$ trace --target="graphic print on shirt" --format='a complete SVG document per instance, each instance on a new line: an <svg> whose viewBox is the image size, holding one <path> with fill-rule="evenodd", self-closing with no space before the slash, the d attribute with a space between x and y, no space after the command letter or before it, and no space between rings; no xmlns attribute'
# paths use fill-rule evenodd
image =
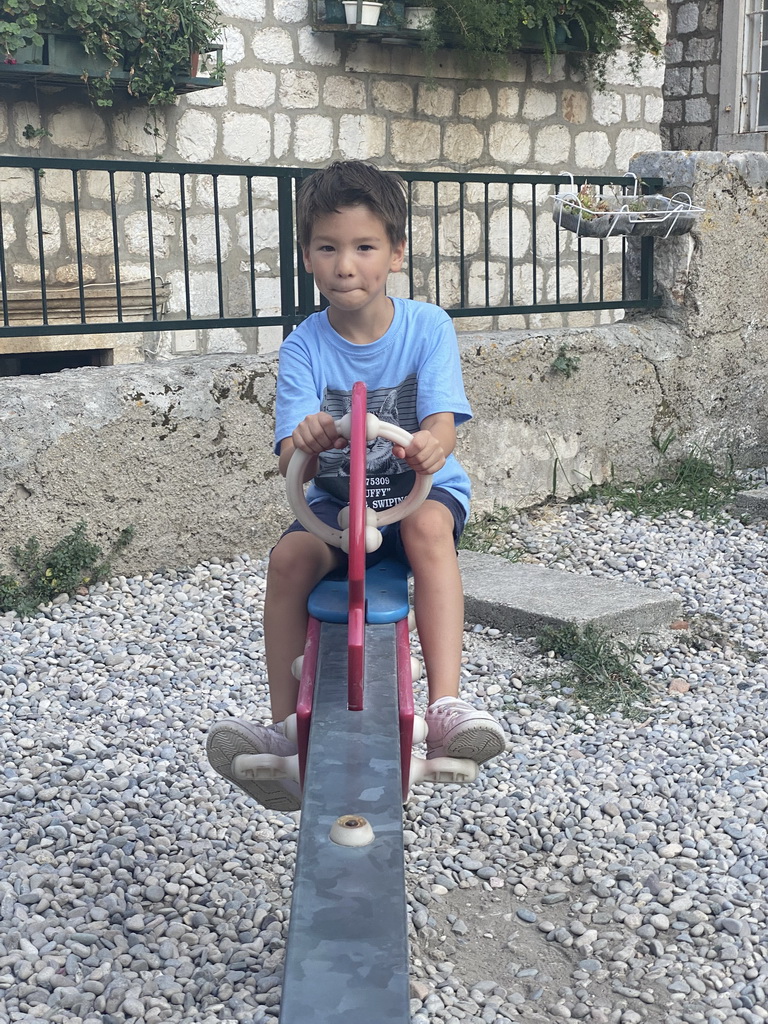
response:
<svg viewBox="0 0 768 1024"><path fill-rule="evenodd" d="M415 475L405 461L396 459L392 452L392 443L380 437L367 443L366 470L367 475L366 498L368 507L380 512L400 502L411 490ZM367 409L384 422L394 424L412 433L419 429L416 412L417 402L417 378L415 372L395 386L376 389L367 394ZM320 454L317 473L314 479L316 485L343 503L347 503L349 498L350 451L348 447ZM320 408L337 420L351 410L351 391L326 388Z"/></svg>

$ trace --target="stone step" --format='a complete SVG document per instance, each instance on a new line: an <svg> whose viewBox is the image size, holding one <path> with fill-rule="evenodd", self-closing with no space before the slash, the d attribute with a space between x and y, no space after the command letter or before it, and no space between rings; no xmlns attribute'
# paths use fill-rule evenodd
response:
<svg viewBox="0 0 768 1024"><path fill-rule="evenodd" d="M747 511L750 515L761 518L768 518L768 487L740 492L734 496L733 503L736 508Z"/></svg>
<svg viewBox="0 0 768 1024"><path fill-rule="evenodd" d="M682 602L677 596L638 585L627 584L530 564L516 563L497 555L461 550L459 557L465 592L465 619L520 636L534 636L545 626L577 625L581 627L592 624L609 632L633 635L667 628L682 615Z"/></svg>

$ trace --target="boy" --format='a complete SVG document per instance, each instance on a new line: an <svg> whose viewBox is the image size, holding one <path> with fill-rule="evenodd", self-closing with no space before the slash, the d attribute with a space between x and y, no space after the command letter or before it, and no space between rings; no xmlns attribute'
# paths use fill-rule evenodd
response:
<svg viewBox="0 0 768 1024"><path fill-rule="evenodd" d="M462 383L458 348L452 324L443 310L425 303L387 297L387 276L402 269L407 210L402 179L360 161L335 163L307 179L298 195L297 220L304 265L330 306L302 322L281 346L277 387L275 449L283 476L296 447L309 454L307 500L316 514L335 528L338 510L347 501L349 462L347 443L333 425L348 409L354 381L367 382L369 410L414 434L408 449L382 441L369 443L367 461L368 505L381 510L409 493L415 473L434 473L431 495L415 513L384 530L384 541L372 560L392 555L408 561L414 577L414 607L428 681L428 756L469 757L480 764L504 750L504 732L490 714L458 699L463 629L463 591L455 549L469 510L469 479L452 454L456 439L456 426L472 417ZM300 807L298 788L290 781L235 780L230 766L237 754L296 754L296 746L283 735L282 723L295 709L298 687L290 666L303 649L307 623L306 599L325 574L345 566L347 557L294 523L274 547L269 562L264 618L267 664L274 725L266 727L235 719L213 725L206 747L213 768L267 807L291 811Z"/></svg>

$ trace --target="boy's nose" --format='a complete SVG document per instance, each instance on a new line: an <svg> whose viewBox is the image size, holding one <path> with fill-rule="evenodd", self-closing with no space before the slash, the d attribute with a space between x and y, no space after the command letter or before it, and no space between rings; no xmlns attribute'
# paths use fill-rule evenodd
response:
<svg viewBox="0 0 768 1024"><path fill-rule="evenodd" d="M336 267L336 273L340 276L350 276L353 272L353 268L351 259L349 253L339 252L337 256Z"/></svg>

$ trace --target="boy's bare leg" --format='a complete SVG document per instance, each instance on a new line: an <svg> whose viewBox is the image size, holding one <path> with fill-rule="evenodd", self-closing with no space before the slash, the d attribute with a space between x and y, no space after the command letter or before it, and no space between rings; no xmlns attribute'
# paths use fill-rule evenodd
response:
<svg viewBox="0 0 768 1024"><path fill-rule="evenodd" d="M448 508L439 502L427 500L419 509L400 523L401 536L414 577L414 611L426 669L430 704L442 697L458 695L463 640L464 610L463 588L453 538L453 518Z"/></svg>
<svg viewBox="0 0 768 1024"><path fill-rule="evenodd" d="M269 562L264 614L266 656L273 722L281 722L295 711L299 684L292 674L291 666L295 658L303 653L308 619L306 605L309 594L317 583L339 563L339 553L314 535L303 532L294 532L283 536L273 550Z"/></svg>

